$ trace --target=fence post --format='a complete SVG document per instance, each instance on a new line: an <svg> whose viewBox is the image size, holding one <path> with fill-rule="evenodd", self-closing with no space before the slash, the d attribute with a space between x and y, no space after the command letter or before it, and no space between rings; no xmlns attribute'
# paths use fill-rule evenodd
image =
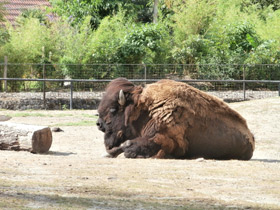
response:
<svg viewBox="0 0 280 210"><path fill-rule="evenodd" d="M4 56L4 76L3 74L4 79L8 78L7 77L8 65L8 60L7 56ZM7 81L8 80L4 80L4 92L8 91L7 90Z"/></svg>
<svg viewBox="0 0 280 210"><path fill-rule="evenodd" d="M145 83L146 85L147 73L147 69L146 64L142 64L144 65L144 75Z"/></svg>
<svg viewBox="0 0 280 210"><path fill-rule="evenodd" d="M278 95L280 98L280 84L279 82L278 89Z"/></svg>
<svg viewBox="0 0 280 210"><path fill-rule="evenodd" d="M46 99L45 84L45 80L43 82L43 97L44 109L46 109ZM43 79L45 79L45 67L45 63L43 63Z"/></svg>
<svg viewBox="0 0 280 210"><path fill-rule="evenodd" d="M73 106L72 107L73 103L73 83L71 80L70 85L70 110L72 110Z"/></svg>
<svg viewBox="0 0 280 210"><path fill-rule="evenodd" d="M46 109L46 100L45 85L45 48L43 45L42 49L42 53L43 67L43 81L44 79L43 84L43 101L44 109Z"/></svg>
<svg viewBox="0 0 280 210"><path fill-rule="evenodd" d="M243 65L243 81L244 79L243 86L243 99L245 102L246 98L246 91L245 78L245 65Z"/></svg>

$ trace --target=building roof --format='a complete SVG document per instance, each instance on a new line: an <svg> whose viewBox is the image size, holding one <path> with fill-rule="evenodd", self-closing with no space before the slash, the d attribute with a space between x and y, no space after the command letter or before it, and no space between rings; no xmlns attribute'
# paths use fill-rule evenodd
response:
<svg viewBox="0 0 280 210"><path fill-rule="evenodd" d="M5 19L14 26L16 23L15 21L18 16L22 13L22 11L29 9L43 9L46 7L50 7L51 5L48 0L0 0L3 4L3 6L5 10Z"/></svg>

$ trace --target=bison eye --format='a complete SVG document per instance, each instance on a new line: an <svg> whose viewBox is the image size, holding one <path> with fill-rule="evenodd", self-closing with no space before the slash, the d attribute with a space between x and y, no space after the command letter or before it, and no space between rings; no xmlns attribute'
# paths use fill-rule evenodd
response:
<svg viewBox="0 0 280 210"><path fill-rule="evenodd" d="M112 108L110 110L111 113L115 113L117 110L118 109Z"/></svg>

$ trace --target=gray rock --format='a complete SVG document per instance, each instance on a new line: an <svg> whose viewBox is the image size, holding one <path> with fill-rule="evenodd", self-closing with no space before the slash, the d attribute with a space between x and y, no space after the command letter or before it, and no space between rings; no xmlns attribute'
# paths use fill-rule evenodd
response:
<svg viewBox="0 0 280 210"><path fill-rule="evenodd" d="M4 115L0 115L0 121L7 121L11 119L11 117L9 116Z"/></svg>
<svg viewBox="0 0 280 210"><path fill-rule="evenodd" d="M64 132L61 128L57 127L53 127L52 130L52 132Z"/></svg>

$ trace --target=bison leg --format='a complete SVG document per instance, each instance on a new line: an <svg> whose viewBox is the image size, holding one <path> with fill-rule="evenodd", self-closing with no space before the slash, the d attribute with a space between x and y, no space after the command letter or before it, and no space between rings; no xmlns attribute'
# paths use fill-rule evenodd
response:
<svg viewBox="0 0 280 210"><path fill-rule="evenodd" d="M106 150L108 154L107 156L106 154L106 157L113 158L117 157L119 155L124 152L122 144L121 146L112 148L113 149L106 149Z"/></svg>
<svg viewBox="0 0 280 210"><path fill-rule="evenodd" d="M118 147L115 147L111 149L107 149L107 151L108 155L105 157L109 157L114 158L124 152L124 156L127 158L150 158L148 157L163 158L158 156L163 152L160 152L161 146L155 143L155 142L144 137L140 137L135 139L126 141Z"/></svg>
<svg viewBox="0 0 280 210"><path fill-rule="evenodd" d="M147 158L155 156L157 154L161 147L153 141L146 137L138 137L138 138L131 140L129 140L122 144L124 155L127 158Z"/></svg>
<svg viewBox="0 0 280 210"><path fill-rule="evenodd" d="M113 158L115 158L116 157L122 153L123 153L126 148L127 151L127 147L128 149L131 145L132 147L133 141L129 140L127 140L118 147L113 147L115 148L109 149L107 148L106 150L108 154L104 157Z"/></svg>
<svg viewBox="0 0 280 210"><path fill-rule="evenodd" d="M160 149L157 153L157 154L153 156L153 158L160 159L161 159L165 158L166 154L165 154L164 150Z"/></svg>

